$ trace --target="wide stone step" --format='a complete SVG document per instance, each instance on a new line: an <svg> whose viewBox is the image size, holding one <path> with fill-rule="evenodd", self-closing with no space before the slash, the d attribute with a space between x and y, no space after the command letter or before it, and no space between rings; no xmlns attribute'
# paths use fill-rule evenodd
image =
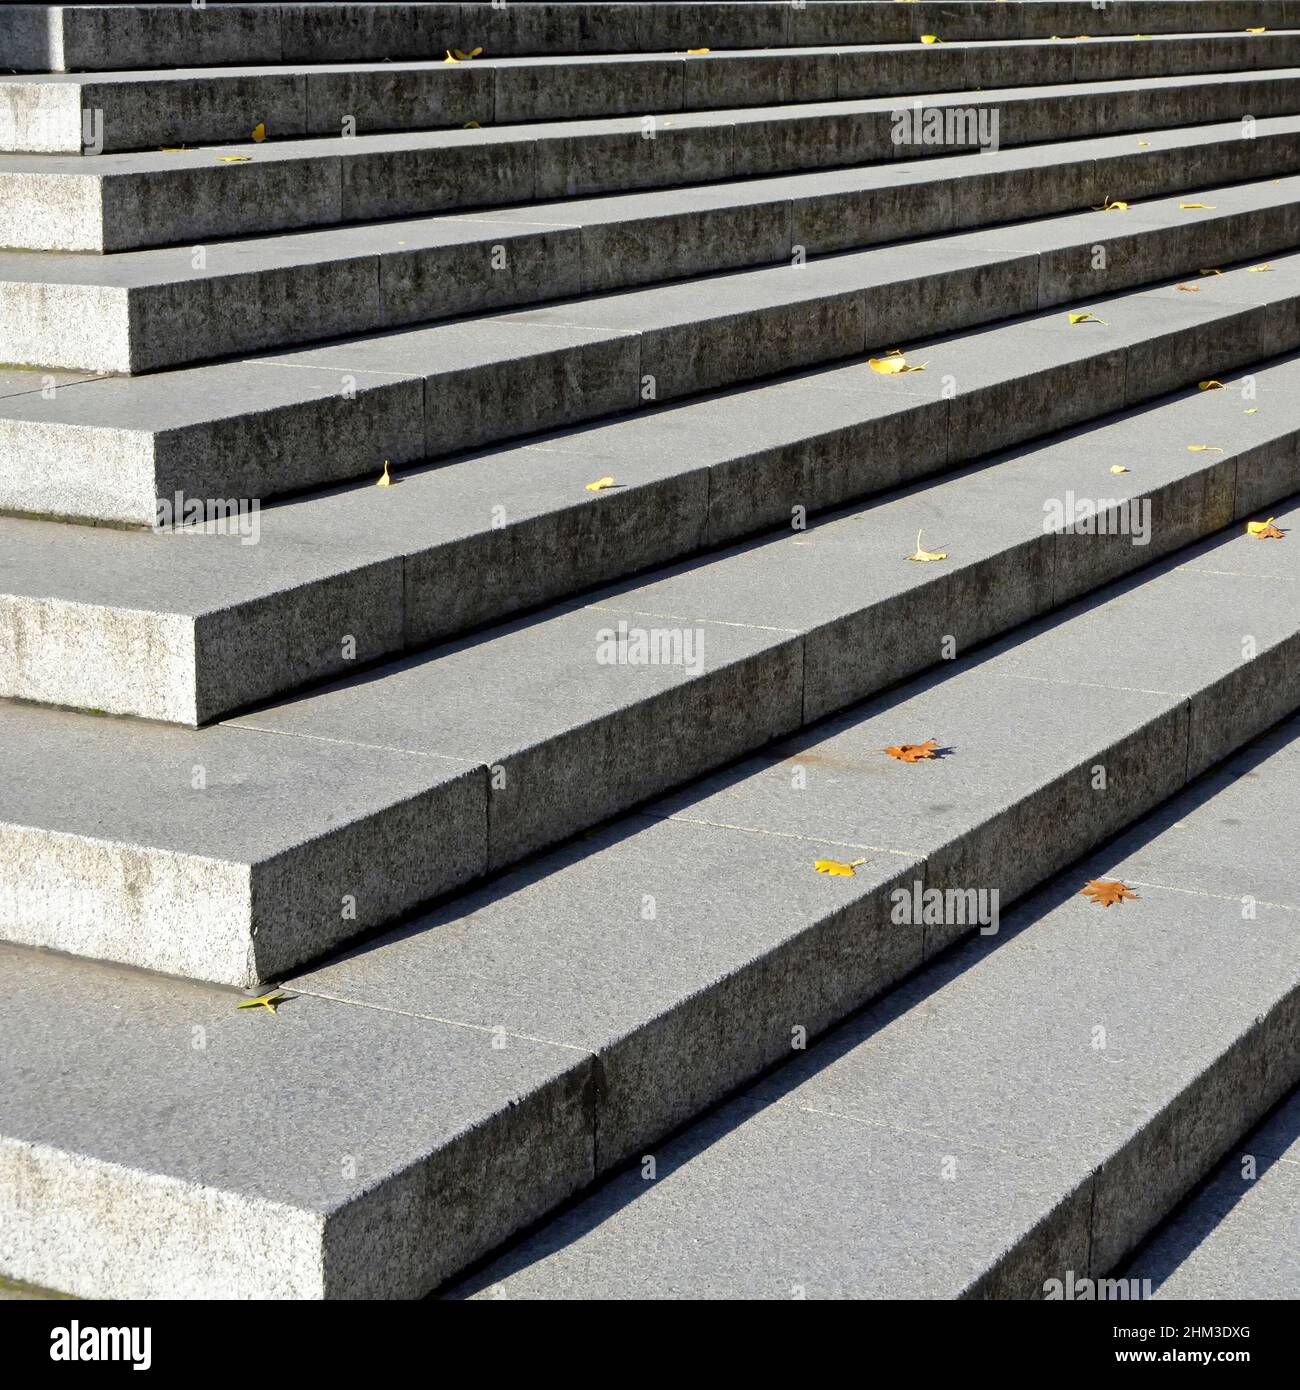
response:
<svg viewBox="0 0 1300 1390"><path fill-rule="evenodd" d="M8 68L31 71L93 71L111 69L429 58L478 45L494 56L657 51L707 46L729 48L899 42L937 31L948 38L1023 38L1087 32L1096 35L1287 27L1300 13L1292 0L1115 0L1099 9L1086 0L1023 0L994 9L992 0L920 0L905 11L891 5L812 0L796 7L785 0L751 3L520 3L289 4L7 5L0 9L0 41Z"/></svg>
<svg viewBox="0 0 1300 1390"><path fill-rule="evenodd" d="M410 647L415 649L577 592L961 465L983 454L1208 380L1225 378L1233 390L1192 399L1206 442L1234 453L1288 437L1298 418L1288 403L1295 371L1287 364L1236 380L1230 375L1266 353L1300 349L1300 257L1294 256L1196 279L1194 292L1170 286L1077 307L1104 322L1072 323L1064 310L908 347L927 370L882 379L864 363L825 370L402 474L390 489L364 485L230 516L207 529L147 533L0 519L0 601L8 658L0 668L0 695L196 725ZM1269 382L1269 414L1243 417L1238 388ZM616 486L592 493L586 484L612 476ZM1146 482L1137 471L1115 487ZM1043 521L1035 503L1029 525Z"/></svg>
<svg viewBox="0 0 1300 1390"><path fill-rule="evenodd" d="M8 363L107 372L143 372L257 350L732 269L773 263L1098 205L1119 189L1130 198L1293 172L1300 164L1300 116L1259 120L1246 140L1239 122L1152 132L1148 137L1114 136L826 172L483 211L472 217L446 216L117 254L0 252L0 334Z"/></svg>
<svg viewBox="0 0 1300 1390"><path fill-rule="evenodd" d="M527 867L336 963L288 982L278 1014L237 1011L230 993L4 947L0 1109L0 1266L11 1276L89 1296L418 1296L771 1065L970 931L970 920L899 921L896 891L995 892L1009 905L1300 705L1300 585L1285 543L1259 542L1234 529L1091 601ZM692 1230L676 1251L664 1226L662 1289L689 1292L718 1280L869 1292L884 1279L909 1291L1023 1290L1049 1272L1107 1268L1295 1075L1296 950L1272 907L1243 922L1239 894L1265 895L1233 856L1210 894L1175 893L1138 876L1136 850L1085 865L1088 876L1132 874L1140 898L1104 912L1075 897L1085 871L1025 910L1004 946L994 936L923 975L871 1016L868 1062L850 1053L802 1082L799 1102L731 1119L750 1196L726 1201L724 1234L712 1241L718 1176L691 1190L691 1171L736 1175L720 1143L677 1171L677 1148L658 1153L662 1186L642 1187L612 1235L687 1210ZM552 1262L526 1255L483 1277L521 1291L559 1292L562 1276L617 1292L640 1269L639 1297L654 1292L655 1248L593 1239ZM1294 808L1274 801L1247 846L1294 843ZM939 760L908 766L878 750L931 735L947 751ZM901 1254L927 1217L935 1225L924 1265ZM754 1149L785 1121L788 1164ZM887 1156L845 1193L866 1141ZM857 862L851 875L814 872L826 860ZM736 1211L773 1212L739 1234ZM1278 884L1291 858L1266 855ZM956 1188L939 1181L954 1159ZM1296 500L1277 519L1295 525Z"/></svg>
<svg viewBox="0 0 1300 1390"><path fill-rule="evenodd" d="M0 155L0 246L31 250L108 252L273 231L587 195L711 183L720 179L844 167L979 146L993 128L1002 146L1152 130L1215 121L1242 121L1245 136L1261 118L1300 113L1300 78L1290 69L937 94L924 98L919 141L902 140L901 111L915 113L915 96L655 116L562 121L495 128L327 138L97 156ZM933 143L931 106L941 109L943 145Z"/></svg>
<svg viewBox="0 0 1300 1390"><path fill-rule="evenodd" d="M1158 1300L1295 1300L1300 1293L1300 1091L1293 1091L1255 1131L1234 1144L1222 1163L1117 1274L1123 1279L1138 1280L1145 1296ZM1271 777L1263 789L1239 782L1207 807L1222 815L1251 812L1252 820L1242 823L1256 833L1265 821L1272 826L1276 799L1284 803L1282 826L1290 826L1294 801ZM1258 863L1259 852L1270 847L1271 835L1261 840L1257 833L1238 847ZM1300 769L1294 760L1287 766L1277 757L1258 771L1252 767L1244 777ZM1279 861L1287 865L1295 858L1279 846ZM1294 922L1300 903L1287 903ZM1260 792L1274 792L1274 800L1266 801Z"/></svg>
<svg viewBox="0 0 1300 1390"><path fill-rule="evenodd" d="M526 1299L1141 1298L1148 1278L1158 1298L1270 1298L1295 1296L1297 1211L1295 1102L1250 1140L1241 1136L1300 1076L1300 971L1297 777L1300 722L1292 721L1168 803L1115 844L1087 858L977 939L929 969L670 1143L637 1146L638 1164L468 1279L454 1294ZM471 920L440 946L431 930L311 976L305 986L332 998L388 1007L511 1026L500 975L485 986L437 981L434 973L480 926ZM1061 700L1060 720L1041 726L1044 745L1076 725L1083 681L1114 690L1135 667L1168 688L1170 654L1157 625L1103 623L1064 626L1036 690L1044 705ZM959 744L950 768L996 748L1017 765L1037 733L1024 698L1010 727L997 710L958 720L942 700L924 716L948 715L941 741ZM809 789L792 795L771 769L769 803L822 800L821 817L798 814L799 833L866 800L845 774L835 793L814 792L819 765L808 755ZM1227 1151L1233 1157L1164 1234L1127 1266L1123 1258ZM1122 881L1137 896L1106 910L1080 894L1090 880ZM791 1032L811 1011L801 999L770 1003L769 1027ZM1106 635L1106 671L1080 670L1078 654ZM676 947L691 918L643 928ZM1181 633L1200 600L1168 606L1168 625ZM1234 574L1205 575L1205 589L1251 584L1233 560ZM837 769L862 759L857 742L839 739ZM515 932L529 965L550 945ZM871 789L873 801L891 802L899 772ZM933 796L967 796L935 789L947 766L923 774ZM1244 1180L1241 1155L1256 1154L1258 1178ZM572 988L560 990L572 1017L584 1015ZM1101 1293L1098 1279L1138 1280ZM1142 610L1145 589L1126 600Z"/></svg>
<svg viewBox="0 0 1300 1390"><path fill-rule="evenodd" d="M1284 68L1300 65L1300 30L1209 34L775 49L675 54L628 54L333 65L253 67L0 76L0 151L47 154L91 154L249 140L258 126L271 139L332 136L625 115L671 117L674 113L996 88Z"/></svg>
<svg viewBox="0 0 1300 1390"><path fill-rule="evenodd" d="M258 500L360 476L376 479L386 458L395 466L687 397L1094 295L1276 253L1300 242L1295 178L1152 199L1123 214L1088 212L659 286L362 337L237 361L136 377L77 382L54 389L33 369L28 390L0 399L0 507L16 512L152 524L161 498ZM1288 259L1272 277L1241 276L1250 304L1285 294L1292 273ZM1255 356L1292 350L1286 315L1250 349ZM1195 319L1220 299L1178 294Z"/></svg>
<svg viewBox="0 0 1300 1390"><path fill-rule="evenodd" d="M1221 390L1188 396L944 481L713 555L200 731L9 704L0 725L4 763L16 771L0 795L0 834L8 876L0 929L11 940L242 986L275 976L442 893L462 886L890 685L1232 521L1255 516L1300 483L1294 362ZM1100 404L1126 369L1114 357L1096 379ZM1232 442L1237 421L1266 424L1251 447ZM945 560L909 564L922 531ZM1115 458L1129 459L1135 487L1108 471ZM93 660L93 640L56 661ZM1091 504L1107 516L1104 529L1087 522ZM1029 351L1052 352L1048 332ZM1152 300L1129 312L1157 313ZM138 647L142 668L156 658Z"/></svg>

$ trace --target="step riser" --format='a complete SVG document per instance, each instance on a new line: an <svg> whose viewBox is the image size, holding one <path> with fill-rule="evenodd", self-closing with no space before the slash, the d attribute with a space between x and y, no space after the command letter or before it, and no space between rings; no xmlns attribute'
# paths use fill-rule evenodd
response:
<svg viewBox="0 0 1300 1390"><path fill-rule="evenodd" d="M518 755L501 756L490 769L482 767L253 870L194 857L12 827L5 831L6 858L41 888L0 905L4 938L244 987L282 973L443 891L451 891L632 806L928 667L947 634L963 650L1230 523L1300 484L1300 436L1292 435L1223 461L1153 497L1153 543L1140 549L1122 537L1108 546L1080 536L1042 534L899 597L828 622L804 638L774 635L764 651L723 662L663 693L643 697ZM1229 710L1193 708L1195 759L1177 765L1191 777L1227 751L1215 722ZM1286 714L1290 687L1280 680L1275 694L1232 689L1226 695L1260 707L1244 739ZM390 864L395 846L404 865L409 846L430 845L418 884ZM193 928L182 940L166 928L182 900ZM336 905L349 894L362 905L355 919L341 919ZM953 882L990 882L966 865ZM474 836L486 821L486 848ZM179 776L191 773L183 751Z"/></svg>
<svg viewBox="0 0 1300 1390"><path fill-rule="evenodd" d="M838 192L626 220L529 231L507 222L484 223L482 239L458 245L361 255L247 274L223 270L223 248L208 248L203 277L129 289L0 279L0 336L11 364L124 373L147 372L245 352L721 271L790 261L796 246L811 256L1092 206L1120 188L1130 198L1291 173L1300 166L1300 133L1289 132L1045 167L988 171L896 188ZM239 245L229 251L237 266Z"/></svg>
<svg viewBox="0 0 1300 1390"><path fill-rule="evenodd" d="M1294 4L1273 2L1113 3L1101 8L1079 3L1009 5L995 12L989 4L920 3L905 11L855 4L811 4L799 9L787 3L716 5L637 4L493 6L489 4L325 5L160 6L125 14L79 6L57 7L52 17L36 6L16 5L0 11L0 37L8 65L20 71L107 71L134 68L376 61L426 58L469 43L496 57L680 50L690 47L737 48L904 42L935 31L950 39L1032 38L1083 31L1096 35L1240 30L1261 23L1280 29L1297 16Z"/></svg>
<svg viewBox="0 0 1300 1390"><path fill-rule="evenodd" d="M644 405L647 380L662 403L1044 308L1087 294L1095 296L1249 257L1272 255L1300 243L1300 205L1284 204L1147 233L1121 242L1122 222L1099 219L1096 236L1111 248L1104 288L1094 267L1092 238L1074 248L957 268L860 290L842 290L739 313L715 312L714 316L652 329L594 330L578 347L520 346L518 357L432 373L419 381L382 386L357 369L366 359L341 359L337 372L321 366L322 395L269 413L228 415L200 425L157 431L87 428L39 418L39 407L15 397L7 418L0 418L0 507L12 512L153 524L159 498L220 496L264 499L373 472L380 458L401 465L635 410ZM812 286L832 262L816 261L787 273ZM358 393L355 401L335 394L349 379ZM1288 338L1261 349L1271 354L1291 350ZM117 462L111 474L102 467L106 455Z"/></svg>
<svg viewBox="0 0 1300 1390"><path fill-rule="evenodd" d="M423 215L537 200L668 187L958 152L962 145L913 147L895 142L897 123L889 110L831 115L786 111L775 117L699 127L658 123L652 141L637 129L463 141L407 150L337 151L304 157L101 176L89 160L83 173L0 172L0 246L35 250L114 251L389 217ZM972 93L963 110L997 110L1001 147L1217 121L1290 115L1300 111L1300 78L1263 76L1229 82L1057 95L1004 98ZM240 197L231 197L231 177L240 178Z"/></svg>
<svg viewBox="0 0 1300 1390"><path fill-rule="evenodd" d="M1124 42L1102 40L1086 45L1049 44L1037 49L936 47L834 52L808 51L749 57L651 58L608 64L573 61L531 68L465 63L413 71L185 77L181 96L176 82L148 78L126 83L0 83L0 152L80 154L87 141L82 112L94 113L93 153L157 149L160 142L195 145L246 141L259 121L275 139L464 127L471 120L483 125L711 110L986 89L1019 85L1106 81L1291 67L1300 63L1300 33Z"/></svg>

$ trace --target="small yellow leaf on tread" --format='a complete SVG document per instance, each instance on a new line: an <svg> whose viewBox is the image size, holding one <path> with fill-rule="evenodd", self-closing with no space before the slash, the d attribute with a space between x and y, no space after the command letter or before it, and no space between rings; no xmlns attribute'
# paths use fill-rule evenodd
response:
<svg viewBox="0 0 1300 1390"><path fill-rule="evenodd" d="M705 46L701 48L695 48L687 50L688 55L701 55L708 54L711 50Z"/></svg>
<svg viewBox="0 0 1300 1390"><path fill-rule="evenodd" d="M937 35L921 35L919 41L923 44L930 45L943 42Z"/></svg>
<svg viewBox="0 0 1300 1390"><path fill-rule="evenodd" d="M480 129L480 123L475 120L470 120L463 125L463 129Z"/></svg>
<svg viewBox="0 0 1300 1390"><path fill-rule="evenodd" d="M1223 448L1201 444L1193 444L1187 446L1187 450L1194 453L1213 452L1221 453L1225 452Z"/></svg>
<svg viewBox="0 0 1300 1390"><path fill-rule="evenodd" d="M458 49L452 51L455 61L469 61L479 56L483 51L481 47L476 47L467 53Z"/></svg>
<svg viewBox="0 0 1300 1390"><path fill-rule="evenodd" d="M1197 272L1201 275L1206 277L1213 276L1222 276L1224 273L1222 269L1216 268L1202 268Z"/></svg>
<svg viewBox="0 0 1300 1390"><path fill-rule="evenodd" d="M606 476L585 485L585 490L596 492L605 490L615 485L615 479L611 476Z"/></svg>
<svg viewBox="0 0 1300 1390"><path fill-rule="evenodd" d="M1248 273L1258 273L1269 272L1273 269L1270 264L1266 263L1254 266L1248 268Z"/></svg>
<svg viewBox="0 0 1300 1390"><path fill-rule="evenodd" d="M1102 320L1090 312L1068 313L1068 320L1071 325L1087 323L1094 323L1106 325L1108 326L1107 321Z"/></svg>
<svg viewBox="0 0 1300 1390"><path fill-rule="evenodd" d="M267 136L266 126L264 122L258 122L251 132L251 138L256 143L260 143L266 140Z"/></svg>
<svg viewBox="0 0 1300 1390"><path fill-rule="evenodd" d="M1122 474L1130 471L1127 467L1121 464L1115 464L1110 467L1109 471L1113 474Z"/></svg>
<svg viewBox="0 0 1300 1390"><path fill-rule="evenodd" d="M911 561L924 562L940 561L948 558L947 552L930 552L922 549L921 544L922 530L918 529L915 553L903 558Z"/></svg>
<svg viewBox="0 0 1300 1390"><path fill-rule="evenodd" d="M1106 212L1116 211L1123 212L1129 210L1129 202L1121 200L1111 200L1107 194L1104 198L1103 204L1099 207L1094 207L1092 210Z"/></svg>
<svg viewBox="0 0 1300 1390"><path fill-rule="evenodd" d="M1216 379L1203 380L1197 384L1198 390L1207 391L1219 389L1223 389L1223 383Z"/></svg>
<svg viewBox="0 0 1300 1390"><path fill-rule="evenodd" d="M218 162L251 162L251 156L239 155L229 155L217 157Z"/></svg>
<svg viewBox="0 0 1300 1390"><path fill-rule="evenodd" d="M893 349L879 358L869 358L868 365L874 372L884 375L893 375L925 370L928 364L909 364L901 349Z"/></svg>
<svg viewBox="0 0 1300 1390"><path fill-rule="evenodd" d="M815 861L814 866L815 871L832 876L855 876L855 868L865 863L866 859L861 859L847 863L835 860L827 859Z"/></svg>
<svg viewBox="0 0 1300 1390"><path fill-rule="evenodd" d="M1284 537L1284 532L1274 525L1274 518L1270 517L1266 522L1247 522L1247 534L1258 539L1280 539Z"/></svg>
<svg viewBox="0 0 1300 1390"><path fill-rule="evenodd" d="M1179 204L1180 210L1214 210L1218 205L1207 205L1201 202L1188 202Z"/></svg>
<svg viewBox="0 0 1300 1390"><path fill-rule="evenodd" d="M237 1009L245 1009L262 1008L274 1014L278 1011L278 1005L289 997L276 990L258 997L242 1001L237 1005Z"/></svg>
<svg viewBox="0 0 1300 1390"><path fill-rule="evenodd" d="M390 468L389 461L385 459L382 473L375 485L379 487L388 487L393 485L393 480L390 473Z"/></svg>

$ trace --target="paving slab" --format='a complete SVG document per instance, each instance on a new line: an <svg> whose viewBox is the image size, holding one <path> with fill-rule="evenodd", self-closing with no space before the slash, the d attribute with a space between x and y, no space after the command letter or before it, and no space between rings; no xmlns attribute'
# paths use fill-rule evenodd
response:
<svg viewBox="0 0 1300 1390"><path fill-rule="evenodd" d="M342 939L483 872L486 845L485 778L471 761L408 754L379 746L269 738L245 729L215 728L197 733L9 703L0 730L9 769L0 821L9 866L0 905L6 939L140 964L158 970L246 987L311 951L310 942Z"/></svg>
<svg viewBox="0 0 1300 1390"><path fill-rule="evenodd" d="M110 1297L261 1298L413 1297L518 1226L540 1204L560 1200L591 1180L590 1062L574 1050L516 1038L500 1049L485 1032L298 995L273 1014L238 1010L236 993L5 946L4 1140L0 1141L0 1264L34 1282Z"/></svg>

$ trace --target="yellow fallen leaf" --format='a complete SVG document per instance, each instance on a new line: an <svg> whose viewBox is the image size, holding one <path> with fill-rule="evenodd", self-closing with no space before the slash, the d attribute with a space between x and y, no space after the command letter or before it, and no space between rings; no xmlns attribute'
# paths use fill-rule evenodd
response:
<svg viewBox="0 0 1300 1390"><path fill-rule="evenodd" d="M1266 28L1262 26L1260 27L1255 27L1247 28L1245 32L1252 34L1261 34L1266 32Z"/></svg>
<svg viewBox="0 0 1300 1390"><path fill-rule="evenodd" d="M465 123L463 127L465 129L480 129L480 123L475 120L470 120Z"/></svg>
<svg viewBox="0 0 1300 1390"><path fill-rule="evenodd" d="M274 1014L278 1011L278 1005L289 997L277 990L258 997L242 1001L237 1005L238 1009L262 1008Z"/></svg>
<svg viewBox="0 0 1300 1390"><path fill-rule="evenodd" d="M1222 453L1226 451L1223 448L1201 444L1193 444L1186 447L1188 451L1193 453L1212 452Z"/></svg>
<svg viewBox="0 0 1300 1390"><path fill-rule="evenodd" d="M251 138L256 143L260 143L266 140L267 136L266 126L264 122L258 122L251 132Z"/></svg>
<svg viewBox="0 0 1300 1390"><path fill-rule="evenodd" d="M384 463L383 471L380 478L375 485L379 487L388 487L393 485L393 480L390 473L390 468L389 461L386 459Z"/></svg>
<svg viewBox="0 0 1300 1390"><path fill-rule="evenodd" d="M1257 539L1279 539L1284 538L1284 532L1274 525L1274 518L1270 517L1266 522L1253 521L1247 523L1247 534Z"/></svg>
<svg viewBox="0 0 1300 1390"><path fill-rule="evenodd" d="M701 48L695 48L687 50L688 55L699 55L708 54L711 50L705 46Z"/></svg>
<svg viewBox="0 0 1300 1390"><path fill-rule="evenodd" d="M469 61L479 56L483 51L481 47L476 47L467 53L458 49L452 51L456 61Z"/></svg>
<svg viewBox="0 0 1300 1390"><path fill-rule="evenodd" d="M1179 204L1180 210L1214 210L1218 205L1207 205L1201 202L1188 202Z"/></svg>
<svg viewBox="0 0 1300 1390"><path fill-rule="evenodd" d="M1256 273L1269 272L1273 269L1270 264L1265 263L1247 268L1249 273Z"/></svg>
<svg viewBox="0 0 1300 1390"><path fill-rule="evenodd" d="M229 155L217 157L217 162L250 162L252 157L244 155Z"/></svg>
<svg viewBox="0 0 1300 1390"><path fill-rule="evenodd" d="M901 349L893 349L880 358L869 358L868 365L876 374L891 375L925 370L929 364L914 364L908 363Z"/></svg>
<svg viewBox="0 0 1300 1390"><path fill-rule="evenodd" d="M1176 286L1176 290L1187 292L1199 292L1199 287L1188 283L1181 283Z"/></svg>
<svg viewBox="0 0 1300 1390"><path fill-rule="evenodd" d="M446 56L444 60L444 64L452 64L456 63L460 60L453 56L451 50L445 50Z"/></svg>
<svg viewBox="0 0 1300 1390"><path fill-rule="evenodd" d="M585 485L585 490L596 492L607 489L615 485L615 479L611 476L606 476Z"/></svg>
<svg viewBox="0 0 1300 1390"><path fill-rule="evenodd" d="M921 35L920 43L929 45L943 42L937 35Z"/></svg>
<svg viewBox="0 0 1300 1390"><path fill-rule="evenodd" d="M830 859L815 861L814 867L817 872L833 876L855 876L855 868L865 863L865 859L856 860L847 863Z"/></svg>
<svg viewBox="0 0 1300 1390"><path fill-rule="evenodd" d="M1130 471L1127 467L1121 464L1115 464L1110 467L1109 471L1113 474L1122 474Z"/></svg>
<svg viewBox="0 0 1300 1390"><path fill-rule="evenodd" d="M1202 268L1197 272L1203 276L1222 276L1224 273L1222 269L1216 268Z"/></svg>
<svg viewBox="0 0 1300 1390"><path fill-rule="evenodd" d="M1068 320L1071 325L1086 323L1096 323L1108 326L1107 321L1102 320L1090 312L1068 313Z"/></svg>
<svg viewBox="0 0 1300 1390"><path fill-rule="evenodd" d="M1143 140L1138 140L1138 146L1144 148L1150 146L1150 142Z"/></svg>
<svg viewBox="0 0 1300 1390"><path fill-rule="evenodd" d="M1148 40L1154 37L1153 35L1147 34L1134 34L1133 38L1141 40Z"/></svg>
<svg viewBox="0 0 1300 1390"><path fill-rule="evenodd" d="M1198 389L1202 391L1209 391L1223 388L1223 383L1215 379L1211 379L1198 382Z"/></svg>
<svg viewBox="0 0 1300 1390"><path fill-rule="evenodd" d="M1247 415L1252 415L1258 413L1258 408L1248 408L1243 412Z"/></svg>
<svg viewBox="0 0 1300 1390"><path fill-rule="evenodd" d="M190 148L182 146L180 147L160 147L160 152L189 152Z"/></svg>
<svg viewBox="0 0 1300 1390"><path fill-rule="evenodd" d="M922 530L919 528L916 543L916 552L904 558L911 561L925 562L940 561L948 558L948 552L931 552L921 549Z"/></svg>
<svg viewBox="0 0 1300 1390"><path fill-rule="evenodd" d="M1129 210L1129 205L1127 201L1119 200L1111 200L1107 194L1104 198L1103 204L1099 207L1094 207L1093 210L1106 212L1115 211L1123 212Z"/></svg>

